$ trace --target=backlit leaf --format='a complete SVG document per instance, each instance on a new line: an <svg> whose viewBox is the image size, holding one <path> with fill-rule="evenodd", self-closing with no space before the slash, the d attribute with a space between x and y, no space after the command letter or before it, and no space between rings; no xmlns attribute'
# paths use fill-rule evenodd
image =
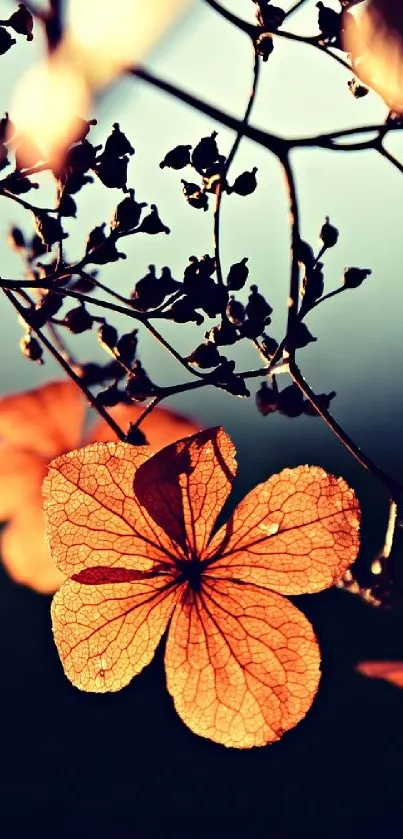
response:
<svg viewBox="0 0 403 839"><path fill-rule="evenodd" d="M182 550L184 556L189 557L197 551L201 552L208 540L217 517L231 490L236 470L234 445L228 436L221 428L213 428L198 433L163 449L137 470L134 480L135 494L159 527L164 529Z"/></svg>
<svg viewBox="0 0 403 839"><path fill-rule="evenodd" d="M220 577L230 577L263 586L284 594L293 595L320 591L332 585L356 559L359 543L359 506L355 494L342 479L329 475L319 467L301 466L294 469L286 469L253 489L238 506L234 514L215 536L203 557L214 560L208 570L210 574Z"/></svg>
<svg viewBox="0 0 403 839"><path fill-rule="evenodd" d="M284 732L298 723L310 707L318 687L320 658L317 642L311 626L303 614L283 597L251 585L240 585L228 580L205 581L201 593L176 608L169 631L165 659L167 685L179 714L193 732L228 746L243 748L264 745L280 738Z"/></svg>
<svg viewBox="0 0 403 839"><path fill-rule="evenodd" d="M95 692L116 691L123 687L151 661L180 593L179 588L170 586L171 578L168 574L138 580L134 573L132 582L115 582L112 572L111 582L98 585L82 585L72 580L67 580L55 595L52 605L52 620L54 636L63 664L66 675L74 685L82 690Z"/></svg>

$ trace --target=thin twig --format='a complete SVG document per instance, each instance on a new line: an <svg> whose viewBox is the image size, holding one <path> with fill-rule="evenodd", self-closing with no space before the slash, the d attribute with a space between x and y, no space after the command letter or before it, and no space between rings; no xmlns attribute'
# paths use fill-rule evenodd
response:
<svg viewBox="0 0 403 839"><path fill-rule="evenodd" d="M289 362L289 369L292 379L335 435L343 445L353 456L365 470L367 470L385 486L394 501L398 500L403 492L403 485L389 475L369 458L349 436L330 413L327 409L322 406L301 373L293 355L290 355Z"/></svg>
<svg viewBox="0 0 403 839"><path fill-rule="evenodd" d="M3 289L4 293L18 313L25 322L29 328L37 337L67 374L75 383L79 388L89 403L106 422L120 440L125 441L126 435L120 427L105 409L92 394L78 375L74 371L58 350L53 345L40 328L31 323L28 309L22 306L11 291L7 289Z"/></svg>
<svg viewBox="0 0 403 839"><path fill-rule="evenodd" d="M220 249L220 231L221 211L224 189L229 171L238 150L243 137L245 128L248 124L257 93L260 72L260 59L253 45L254 64L253 62L253 77L251 89L248 99L243 119L229 154L222 174L217 187L214 216L214 231L213 236L217 276L218 282L223 285L223 276Z"/></svg>

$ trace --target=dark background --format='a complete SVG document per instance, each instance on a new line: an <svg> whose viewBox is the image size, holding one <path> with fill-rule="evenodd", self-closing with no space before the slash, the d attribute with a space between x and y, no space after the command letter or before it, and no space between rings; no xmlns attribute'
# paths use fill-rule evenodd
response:
<svg viewBox="0 0 403 839"><path fill-rule="evenodd" d="M152 664L120 693L107 696L81 694L66 681L52 640L49 615L50 599L17 586L0 570L0 836L5 839L46 838L190 837L359 839L373 836L400 837L402 817L403 692L385 683L365 679L354 671L356 663L366 659L403 659L403 614L374 609L339 589L294 600L315 625L323 655L323 677L317 698L306 719L274 746L242 752L229 750L194 736L179 719L164 686L163 641ZM332 410L340 423L384 469L402 478L401 214L403 183L400 175L373 154L336 154L308 150L295 156L303 235L317 248L317 235L326 214L340 228L340 243L326 259L326 291L338 285L344 265L371 267L374 273L362 288L339 297L310 316L309 326L319 341L298 353L302 369L317 392L337 390ZM195 142L217 126L131 81L114 89L97 110L101 141L118 118L136 147L131 179L141 200L156 201L174 234L154 242L127 243L128 260L104 277L124 293L146 272L148 263L170 264L179 277L190 253L202 254L211 249L211 215L194 213L181 199L179 177L157 169L167 149L180 142ZM361 569L367 568L383 541L387 515L386 493L354 461L318 418L259 417L251 399L242 401L206 390L171 403L209 425L223 424L238 446L240 469L233 503L259 481L287 466L313 462L346 479L359 495L363 510ZM256 123L285 134L308 134L382 120L386 109L375 96L356 103L347 90L347 74L310 50L282 42L265 70L255 114ZM249 254L252 281L258 282L274 307L273 335L282 338L288 285L288 232L283 180L276 161L248 142L243 144L234 173L259 165L259 190L249 199L223 202L223 256L226 266ZM148 62L155 70L240 115L250 84L250 51L244 39L199 3L193 13ZM2 303L0 391L7 394L56 377L56 367L35 368L17 354L20 327ZM89 227L109 218L118 194L100 197L95 188L80 197L80 225L72 223L68 252L80 251ZM146 368L162 384L183 380L174 362L141 337ZM12 78L34 58L35 43L4 58L5 78ZM188 328L167 332L187 355L203 336ZM295 21L300 30L315 31L315 3ZM3 275L21 270L19 263L5 251L1 254ZM26 218L14 208L0 221L3 229ZM236 0L230 7L247 16L252 4L247 0ZM95 340L81 343L87 358L95 358ZM240 358L240 369L256 363L249 350ZM393 557L398 569L402 554L399 535ZM227 131L219 131L224 152L231 139Z"/></svg>

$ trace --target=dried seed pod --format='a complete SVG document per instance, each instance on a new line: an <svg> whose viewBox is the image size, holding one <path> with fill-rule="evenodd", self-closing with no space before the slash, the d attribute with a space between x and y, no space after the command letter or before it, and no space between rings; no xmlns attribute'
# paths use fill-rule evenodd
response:
<svg viewBox="0 0 403 839"><path fill-rule="evenodd" d="M320 231L319 237L323 244L325 248L329 248L333 247L337 243L339 236L339 231L334 226L330 224L329 216L326 216L325 221Z"/></svg>
<svg viewBox="0 0 403 839"><path fill-rule="evenodd" d="M119 123L115 122L113 125L112 131L105 143L105 154L110 157L122 157L127 154L132 156L135 152L135 151L124 133L121 131Z"/></svg>
<svg viewBox="0 0 403 839"><path fill-rule="evenodd" d="M205 369L218 366L224 359L219 353L215 344L207 341L199 345L187 358L188 363L196 366L200 368Z"/></svg>
<svg viewBox="0 0 403 839"><path fill-rule="evenodd" d="M190 155L191 145L178 145L167 153L159 165L161 169L166 168L170 168L176 170L182 169L190 163Z"/></svg>
<svg viewBox="0 0 403 839"><path fill-rule="evenodd" d="M64 325L74 334L79 334L92 329L94 321L93 317L89 314L84 305L80 305L67 312L64 318Z"/></svg>
<svg viewBox="0 0 403 839"><path fill-rule="evenodd" d="M29 42L33 39L33 17L25 5L20 3L17 11L12 14L7 21L7 25L12 28L18 33L24 35Z"/></svg>
<svg viewBox="0 0 403 839"><path fill-rule="evenodd" d="M257 285L252 285L251 290L246 307L246 314L250 320L265 321L271 315L273 311L272 307L268 304L263 295L259 294Z"/></svg>
<svg viewBox="0 0 403 839"><path fill-rule="evenodd" d="M278 389L273 376L273 387L270 387L267 381L263 381L260 388L256 393L255 402L260 413L264 416L266 416L278 410Z"/></svg>
<svg viewBox="0 0 403 839"><path fill-rule="evenodd" d="M100 344L103 348L107 350L111 350L115 348L118 340L118 333L115 327L105 322L98 327L97 334L97 338Z"/></svg>
<svg viewBox="0 0 403 839"><path fill-rule="evenodd" d="M228 289L233 290L239 290L243 288L245 284L249 274L249 269L247 266L248 258L244 257L241 261L232 265L227 276L227 285Z"/></svg>
<svg viewBox="0 0 403 839"><path fill-rule="evenodd" d="M116 230L123 232L136 228L140 220L142 209L147 206L145 202L138 203L135 199L135 189L129 189L129 194L117 205L111 224L111 230Z"/></svg>
<svg viewBox="0 0 403 839"><path fill-rule="evenodd" d="M370 269L362 269L354 267L349 267L344 270L343 279L343 285L347 288L356 288L360 286L364 281L372 272Z"/></svg>
<svg viewBox="0 0 403 839"><path fill-rule="evenodd" d="M226 315L229 321L236 326L240 325L244 322L245 318L245 309L242 303L236 300L232 294L226 308Z"/></svg>
<svg viewBox="0 0 403 839"><path fill-rule="evenodd" d="M19 342L19 346L23 356L28 359L36 362L41 365L44 363L43 358L43 351L41 346L37 339L29 333L22 336Z"/></svg>
<svg viewBox="0 0 403 839"><path fill-rule="evenodd" d="M155 235L161 233L170 234L170 228L163 224L159 216L157 208L155 204L151 204L150 207L151 212L146 216L143 219L139 227L137 228L139 232L143 232L151 235Z"/></svg>
<svg viewBox="0 0 403 839"><path fill-rule="evenodd" d="M191 158L191 163L197 171L202 171L213 165L219 156L219 152L216 140L218 134L215 130L211 135L201 139L194 149Z"/></svg>
<svg viewBox="0 0 403 839"><path fill-rule="evenodd" d="M237 177L232 187L228 186L226 191L230 194L235 193L242 196L246 196L254 192L257 186L257 181L256 177L257 167L255 167L249 172L248 170Z"/></svg>

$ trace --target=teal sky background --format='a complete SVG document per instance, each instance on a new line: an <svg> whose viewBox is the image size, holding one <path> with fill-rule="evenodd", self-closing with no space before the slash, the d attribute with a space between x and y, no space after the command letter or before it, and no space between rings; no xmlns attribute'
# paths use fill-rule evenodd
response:
<svg viewBox="0 0 403 839"><path fill-rule="evenodd" d="M374 152L348 153L301 149L293 155L302 218L302 236L318 249L318 233L327 214L340 231L339 245L325 256L326 291L339 284L344 266L370 267L373 273L362 287L339 296L308 316L307 324L319 341L299 351L300 367L316 392L337 390L332 409L337 419L385 469L401 473L403 457L398 446L403 372L401 318L403 299L401 214L403 177ZM180 178L194 179L192 173L161 172L158 165L168 150L179 143L194 143L217 128L220 148L226 153L232 140L231 132L168 97L135 80L126 78L107 93L94 111L100 122L90 135L94 142L104 140L113 122L118 120L137 151L130 165L129 185L135 186L138 199L157 203L163 221L173 229L170 237L135 237L121 242L128 259L102 270L102 280L126 294L146 271L149 263L171 266L174 275L180 278L190 254L212 253L212 214L191 209L182 198ZM276 39L274 52L262 69L262 78L251 122L284 136L303 136L382 121L387 109L374 93L357 102L348 90L349 72L312 48ZM224 197L222 219L222 250L224 270L244 256L249 256L250 283L257 283L275 309L270 333L280 341L284 331L289 267L289 231L282 170L273 155L245 140L230 171L232 176L257 165L259 189L249 198ZM155 72L240 117L251 85L252 57L249 40L199 0L144 63ZM172 399L170 405L196 415L204 424L224 424L260 475L299 462L319 462L335 471L356 473L355 464L318 418L289 419L275 415L263 419L255 410L253 381L251 400L241 400L207 389ZM21 329L5 300L1 304L0 354L0 393L25 389L59 375L56 366L48 359L42 369L20 357L18 346ZM67 224L70 234L65 250L74 258L80 256L90 227L109 220L122 193L95 185L80 192L78 219ZM41 51L40 36L31 45L22 40L2 60L0 91L3 110L7 109L15 80ZM146 335L141 335L140 356L151 376L160 384L186 381L186 372ZM201 341L205 329L169 324L163 332L186 355ZM289 21L288 28L307 34L317 33L317 11L312 1ZM11 223L19 223L29 232L27 213L3 199L0 229L2 239ZM0 273L4 276L21 276L20 260L4 246L1 253ZM94 335L70 342L94 360L99 352ZM240 15L253 21L254 5L248 0L234 0L226 5ZM239 370L256 364L251 347L241 346L236 356ZM47 202L46 190L27 195L34 202ZM392 150L403 153L403 142L395 136ZM280 387L290 382L281 376ZM206 318L206 330L214 323Z"/></svg>

